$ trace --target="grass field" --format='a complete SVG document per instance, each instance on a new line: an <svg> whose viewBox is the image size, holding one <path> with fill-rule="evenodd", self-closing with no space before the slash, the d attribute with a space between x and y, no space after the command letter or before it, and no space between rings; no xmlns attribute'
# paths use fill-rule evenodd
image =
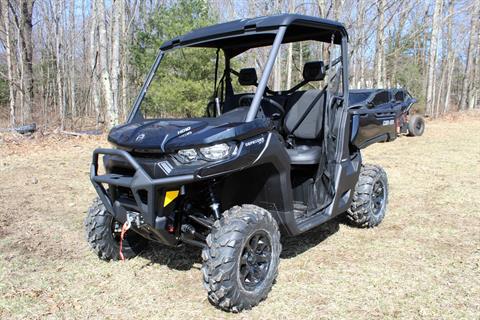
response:
<svg viewBox="0 0 480 320"><path fill-rule="evenodd" d="M201 259L198 250L188 248L168 249L154 245L139 257L124 263L119 262L109 263L98 260L85 242L82 223L88 207L95 194L88 177L91 152L95 147L107 145L105 138L61 138L57 136L16 142L5 136L0 144L0 318L104 318L247 319L251 318L274 319L383 319L387 318L426 319L480 319L480 118L479 114L429 122L424 136L419 138L401 137L392 143L375 145L364 151L365 162L381 164L387 172L390 185L390 200L386 218L379 227L367 230L355 229L337 222L331 222L300 237L285 239L278 280L267 299L254 309L238 314L230 314L217 310L208 303L201 281Z"/></svg>

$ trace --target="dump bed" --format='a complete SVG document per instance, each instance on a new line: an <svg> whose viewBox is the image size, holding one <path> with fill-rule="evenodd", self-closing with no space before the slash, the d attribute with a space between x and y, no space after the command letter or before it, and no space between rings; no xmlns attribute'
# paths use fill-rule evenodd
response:
<svg viewBox="0 0 480 320"><path fill-rule="evenodd" d="M405 89L362 89L360 90L351 90L349 96L349 103L350 107L349 111L351 122L351 143L358 148L364 148L376 142L384 142L393 141L397 136L397 123L400 115L409 111L412 105L416 102Z"/></svg>

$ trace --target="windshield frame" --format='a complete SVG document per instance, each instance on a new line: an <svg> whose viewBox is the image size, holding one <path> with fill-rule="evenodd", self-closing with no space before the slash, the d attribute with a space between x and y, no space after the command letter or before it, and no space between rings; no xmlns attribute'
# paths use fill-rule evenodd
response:
<svg viewBox="0 0 480 320"><path fill-rule="evenodd" d="M246 117L245 122L251 122L255 119L259 109L261 101L266 89L268 82L270 76L278 54L280 47L283 42L287 28L287 26L279 26L279 28L275 30L269 30L269 33L275 34L275 37L269 53L268 58L257 87ZM184 46L175 46L166 50L160 50L152 66L149 71L138 95L136 98L128 117L126 123L131 123L145 120L141 114L140 107L153 80L163 58L167 53L171 51L188 47L197 47L195 42ZM341 96L348 101L348 74L348 62L345 56L347 52L346 47L348 39L347 40L343 34L340 45L341 49L342 75L343 92Z"/></svg>

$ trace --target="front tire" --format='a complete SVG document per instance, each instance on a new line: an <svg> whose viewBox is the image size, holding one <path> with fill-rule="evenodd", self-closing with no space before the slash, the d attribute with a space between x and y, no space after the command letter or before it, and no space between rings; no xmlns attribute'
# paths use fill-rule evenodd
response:
<svg viewBox="0 0 480 320"><path fill-rule="evenodd" d="M222 218L215 222L211 232L207 238L207 246L202 253L203 262L202 271L204 279L204 285L208 292L208 298L212 304L226 311L240 312L245 309L250 309L266 298L272 287L278 272L279 257L281 252L280 233L276 222L268 211L253 205L234 206L224 213Z"/></svg>
<svg viewBox="0 0 480 320"><path fill-rule="evenodd" d="M120 235L119 230L121 226L107 210L100 199L96 198L89 209L84 224L86 231L86 235L87 241L91 247L97 254L100 259L105 260L120 260L119 247ZM126 259L132 258L139 254L145 247L149 241L130 229L126 234L123 244L123 254Z"/></svg>
<svg viewBox="0 0 480 320"><path fill-rule="evenodd" d="M379 225L385 216L388 200L388 182L386 173L380 166L372 165L363 165L360 172L360 176L355 188L353 199L350 207L347 212L347 217L351 224L357 227L366 228L371 228Z"/></svg>

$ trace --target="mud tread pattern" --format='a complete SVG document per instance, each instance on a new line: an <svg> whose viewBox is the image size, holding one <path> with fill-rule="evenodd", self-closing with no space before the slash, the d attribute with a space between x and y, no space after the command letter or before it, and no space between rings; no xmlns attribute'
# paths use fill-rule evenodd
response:
<svg viewBox="0 0 480 320"><path fill-rule="evenodd" d="M268 211L253 205L234 206L224 213L222 219L216 221L207 239L207 246L202 252L203 264L202 269L204 285L208 293L208 297L211 303L226 311L239 312L245 309L249 309L256 305L266 298L278 273L279 256L281 251L280 233L276 222ZM236 278L232 279L232 276L236 276L237 261L236 257L242 252L243 242L255 226L262 226L262 229L268 229L272 237L272 256L271 267L273 266L273 276L267 277L265 289L261 295L254 297L245 295L237 284Z"/></svg>
<svg viewBox="0 0 480 320"><path fill-rule="evenodd" d="M412 137L416 136L422 136L425 130L425 121L423 117L420 115L416 114L412 116L411 117L407 125L408 129L407 137L408 136ZM416 126L415 126L418 121L422 122L422 129L420 130L417 129Z"/></svg>
<svg viewBox="0 0 480 320"><path fill-rule="evenodd" d="M106 261L111 260L120 260L119 250L119 246L111 234L111 223L113 218L108 212L102 202L99 198L95 198L84 221L84 225L86 232L86 239L92 249L95 251L99 258ZM147 240L143 238L137 237L141 239L132 246L126 239L123 244L123 254L126 259L132 258L135 256L145 247Z"/></svg>
<svg viewBox="0 0 480 320"><path fill-rule="evenodd" d="M347 212L346 216L351 224L357 227L364 228L371 228L377 226L383 220L388 202L388 182L386 173L380 166L374 165L366 164L362 166L359 179L356 185L352 202L350 207ZM378 179L383 179L385 184L387 195L385 208L381 214L377 217L374 216L371 207L371 194L373 190L373 186Z"/></svg>

